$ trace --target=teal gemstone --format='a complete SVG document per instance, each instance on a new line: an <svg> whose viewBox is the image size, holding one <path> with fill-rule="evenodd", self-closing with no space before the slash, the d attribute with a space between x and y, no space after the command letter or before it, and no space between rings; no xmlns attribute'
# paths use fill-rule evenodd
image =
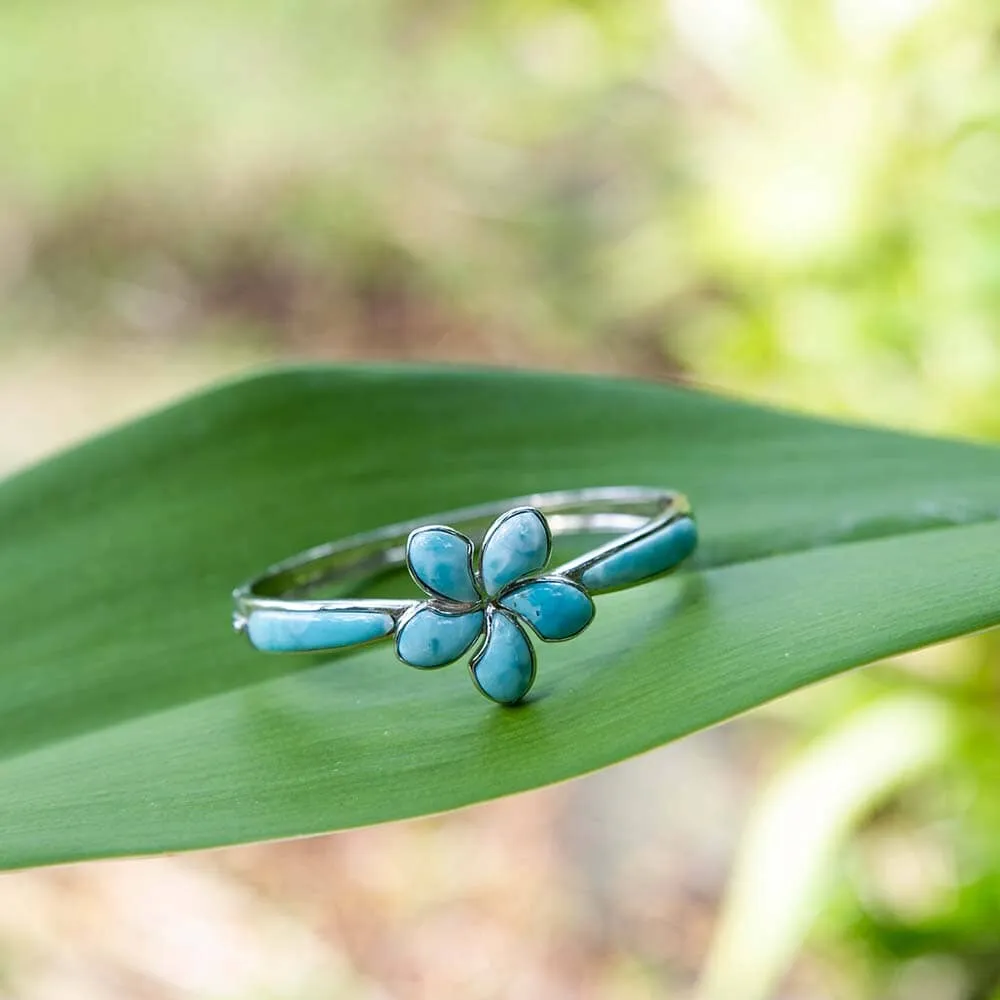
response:
<svg viewBox="0 0 1000 1000"><path fill-rule="evenodd" d="M472 544L463 536L449 529L434 527L417 529L410 536L407 547L407 561L411 572L418 583L430 593L459 602L476 603L480 597L474 581L471 566Z"/></svg>
<svg viewBox="0 0 1000 1000"><path fill-rule="evenodd" d="M613 589L642 581L660 574L677 565L693 552L697 543L697 531L694 521L686 516L672 522L656 533L641 539L591 567L582 574L581 582L591 593Z"/></svg>
<svg viewBox="0 0 1000 1000"><path fill-rule="evenodd" d="M420 668L433 668L446 665L461 656L472 644L483 630L484 613L480 610L457 614L446 614L430 607L423 607L404 622L397 632L396 639L397 656L409 665Z"/></svg>
<svg viewBox="0 0 1000 1000"><path fill-rule="evenodd" d="M528 574L542 569L548 560L551 542L546 523L540 512L532 508L526 508L501 516L490 530L484 543L482 554L482 575L484 587L489 595L494 595L506 585Z"/></svg>
<svg viewBox="0 0 1000 1000"><path fill-rule="evenodd" d="M594 606L589 596L579 587L568 581L539 579L529 581L516 587L502 598L499 603L504 607L514 612L530 625L541 638L550 641L570 638L583 630L594 617Z"/></svg>
<svg viewBox="0 0 1000 1000"><path fill-rule="evenodd" d="M263 609L251 612L247 625L247 633L252 644L261 651L278 652L311 651L344 647L373 640L391 634L394 625L393 618L385 612L340 611L336 610L311 611L271 610Z"/></svg>
<svg viewBox="0 0 1000 1000"><path fill-rule="evenodd" d="M533 651L526 635L513 619L503 612L497 611L491 617L486 643L483 649L472 662L473 675L478 686L487 697L502 704L514 704L525 696L533 683L535 668Z"/></svg>

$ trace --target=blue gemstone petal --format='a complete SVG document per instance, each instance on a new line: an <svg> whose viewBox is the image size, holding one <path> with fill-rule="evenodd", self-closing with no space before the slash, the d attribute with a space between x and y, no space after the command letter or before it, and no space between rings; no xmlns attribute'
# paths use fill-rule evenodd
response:
<svg viewBox="0 0 1000 1000"><path fill-rule="evenodd" d="M541 570L549 559L551 541L546 522L540 512L532 508L522 508L504 515L495 522L487 534L483 545L481 570L484 587L489 595L494 595L506 585L528 574Z"/></svg>
<svg viewBox="0 0 1000 1000"><path fill-rule="evenodd" d="M423 589L434 595L460 602L477 602L480 596L475 584L471 566L472 544L466 537L449 529L438 527L419 528L410 535L407 546L407 562L412 576Z"/></svg>
<svg viewBox="0 0 1000 1000"><path fill-rule="evenodd" d="M530 642L521 627L506 612L496 611L490 617L485 645L471 663L474 680L481 691L492 700L504 704L514 704L523 698L531 688L535 672L534 654Z"/></svg>
<svg viewBox="0 0 1000 1000"><path fill-rule="evenodd" d="M697 543L697 531L694 521L686 516L672 522L656 533L636 541L623 550L592 566L583 573L581 581L590 592L614 589L653 577L674 567L692 553Z"/></svg>
<svg viewBox="0 0 1000 1000"><path fill-rule="evenodd" d="M313 611L299 611L262 609L251 612L247 625L247 634L253 645L262 651L279 652L312 651L344 647L373 640L390 634L393 628L393 618L385 612L362 612L333 610Z"/></svg>
<svg viewBox="0 0 1000 1000"><path fill-rule="evenodd" d="M542 639L550 641L567 639L578 634L590 623L594 615L594 604L582 588L566 580L540 578L517 586L503 597L499 603L504 607L514 612L527 622Z"/></svg>
<svg viewBox="0 0 1000 1000"><path fill-rule="evenodd" d="M400 659L412 666L420 668L431 668L440 667L450 663L464 654L483 630L484 613L480 610L457 614L446 614L430 607L422 607L403 622L396 634L396 651Z"/></svg>

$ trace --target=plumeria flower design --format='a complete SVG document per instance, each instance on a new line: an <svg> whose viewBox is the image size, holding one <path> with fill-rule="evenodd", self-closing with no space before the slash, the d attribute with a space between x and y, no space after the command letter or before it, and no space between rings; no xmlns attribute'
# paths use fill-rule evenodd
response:
<svg viewBox="0 0 1000 1000"><path fill-rule="evenodd" d="M530 691L536 671L535 652L522 624L526 623L544 641L566 640L580 633L594 618L594 605L584 587L560 575L539 575L549 561L552 537L545 517L534 507L518 507L498 517L484 537L477 567L473 566L474 544L468 537L446 526L427 526L414 530L407 540L406 562L413 579L430 597L406 613L396 629L395 643L397 656L412 667L437 668L455 661L486 636L469 662L474 682L483 695L500 704L515 704Z"/></svg>

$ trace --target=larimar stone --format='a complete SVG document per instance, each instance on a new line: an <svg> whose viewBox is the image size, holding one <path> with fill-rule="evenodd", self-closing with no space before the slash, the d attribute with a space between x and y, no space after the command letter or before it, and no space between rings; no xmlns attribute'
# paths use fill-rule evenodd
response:
<svg viewBox="0 0 1000 1000"><path fill-rule="evenodd" d="M429 592L457 602L476 603L480 597L474 581L471 565L471 544L465 537L447 529L430 527L417 530L410 535L407 548L407 560L411 571L419 584Z"/></svg>
<svg viewBox="0 0 1000 1000"><path fill-rule="evenodd" d="M261 609L251 612L247 624L247 634L253 645L262 651L279 652L312 651L337 648L370 641L391 634L393 627L393 618L386 612L325 610L321 611L302 611Z"/></svg>
<svg viewBox="0 0 1000 1000"><path fill-rule="evenodd" d="M661 530L637 541L586 570L580 580L590 592L612 589L641 581L664 572L684 560L695 548L697 541L697 531L694 521L686 516L672 522Z"/></svg>
<svg viewBox="0 0 1000 1000"><path fill-rule="evenodd" d="M542 569L548 560L550 548L550 540L547 527L540 513L533 509L522 509L498 519L484 543L481 568L484 587L489 595L495 595L501 588L525 575Z"/></svg>
<svg viewBox="0 0 1000 1000"><path fill-rule="evenodd" d="M404 622L397 632L396 639L397 654L402 660L412 666L422 668L433 668L446 665L461 656L472 644L482 631L484 614L479 610L458 614L447 614L430 607L423 607Z"/></svg>
<svg viewBox="0 0 1000 1000"><path fill-rule="evenodd" d="M538 579L517 586L503 597L498 603L517 614L530 625L541 638L547 640L560 640L569 638L581 632L590 622L594 615L594 606L589 596L579 587L569 581Z"/></svg>
<svg viewBox="0 0 1000 1000"><path fill-rule="evenodd" d="M478 686L492 700L504 704L516 703L526 695L534 680L534 656L529 640L518 624L508 614L497 610L491 617L485 646L472 662L473 675Z"/></svg>

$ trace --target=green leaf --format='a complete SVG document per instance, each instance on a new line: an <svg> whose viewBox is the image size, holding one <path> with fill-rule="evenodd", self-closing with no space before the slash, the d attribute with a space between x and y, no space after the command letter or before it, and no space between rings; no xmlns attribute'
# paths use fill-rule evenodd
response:
<svg viewBox="0 0 1000 1000"><path fill-rule="evenodd" d="M443 810L570 777L620 760L853 665L1000 623L1000 450L804 420L677 388L594 378L385 368L288 370L221 388L99 438L0 485L0 864L7 867L95 856L180 849L329 830ZM441 510L541 490L613 484L668 485L686 491L695 505L704 542L689 572L598 600L598 619L581 639L540 649L539 679L528 706L502 710L475 694L463 665L428 674L400 665L387 645L343 656L269 656L256 653L229 628L230 589L263 566L321 540Z"/></svg>

